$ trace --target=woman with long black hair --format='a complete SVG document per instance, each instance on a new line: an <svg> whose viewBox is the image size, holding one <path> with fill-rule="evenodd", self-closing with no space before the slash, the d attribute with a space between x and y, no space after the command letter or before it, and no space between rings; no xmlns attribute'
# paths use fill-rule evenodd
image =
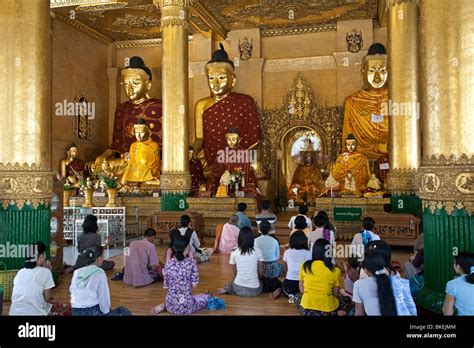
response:
<svg viewBox="0 0 474 348"><path fill-rule="evenodd" d="M454 266L454 270L458 276L457 278L447 282L446 289L446 296L443 308L443 314L448 316L453 315L463 316L466 315L474 316L474 253L465 252L461 252L455 257Z"/></svg>
<svg viewBox="0 0 474 348"><path fill-rule="evenodd" d="M329 241L325 239L319 239L314 242L312 250L312 259L303 263L299 272L299 285L301 296L298 295L295 300L300 313L305 316L330 316L337 315L337 310L339 306L339 302L337 296L339 292L340 280L340 269L332 264L332 248Z"/></svg>
<svg viewBox="0 0 474 348"><path fill-rule="evenodd" d="M411 294L408 280L404 279L388 274L386 269L387 261L383 254L375 250L371 250L366 253L362 266L369 277L365 279L359 279L354 283L353 294L353 299L356 309L356 315L360 316L364 315L375 316L403 316L416 315L416 307Z"/></svg>

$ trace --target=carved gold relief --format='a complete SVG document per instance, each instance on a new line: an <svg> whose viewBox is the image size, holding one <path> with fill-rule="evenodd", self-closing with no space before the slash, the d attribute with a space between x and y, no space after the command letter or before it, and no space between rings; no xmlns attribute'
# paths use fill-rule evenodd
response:
<svg viewBox="0 0 474 348"><path fill-rule="evenodd" d="M185 173L178 171L165 171L167 172L162 172L161 177L161 190L164 191L180 192L185 191L191 191L191 176L189 173Z"/></svg>
<svg viewBox="0 0 474 348"><path fill-rule="evenodd" d="M43 168L39 168L34 164L30 166L26 164L21 165L17 163L13 165L9 164L5 165L0 162L0 198L3 202L13 200L17 201L20 200L30 201L46 200L50 200L52 193L52 181L53 177L51 171Z"/></svg>
<svg viewBox="0 0 474 348"><path fill-rule="evenodd" d="M423 159L424 165L419 168L419 176L422 183L420 187L420 196L423 200L423 208L429 208L432 214L438 209L444 208L449 215L456 209L465 209L470 214L472 214L474 203L474 158L464 154L459 157L454 155L448 156L441 155Z"/></svg>
<svg viewBox="0 0 474 348"><path fill-rule="evenodd" d="M397 194L410 194L418 191L418 174L416 169L395 169L391 170L387 176L387 184L388 188L392 193Z"/></svg>

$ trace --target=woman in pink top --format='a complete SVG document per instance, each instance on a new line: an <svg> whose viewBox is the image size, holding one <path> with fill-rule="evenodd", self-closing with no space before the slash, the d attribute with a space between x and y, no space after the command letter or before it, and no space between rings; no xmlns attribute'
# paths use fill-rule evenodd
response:
<svg viewBox="0 0 474 348"><path fill-rule="evenodd" d="M147 285L159 281L163 280L163 274L161 265L159 263L155 245L153 244L156 234L155 230L150 228L145 231L142 239L131 242L129 249L129 255L126 256L124 274L123 280L126 285L130 285L135 287Z"/></svg>
<svg viewBox="0 0 474 348"><path fill-rule="evenodd" d="M229 253L237 247L238 236L240 231L237 225L238 219L237 215L232 215L229 220L229 222L224 225L222 230L221 237L219 245L219 251L222 253Z"/></svg>

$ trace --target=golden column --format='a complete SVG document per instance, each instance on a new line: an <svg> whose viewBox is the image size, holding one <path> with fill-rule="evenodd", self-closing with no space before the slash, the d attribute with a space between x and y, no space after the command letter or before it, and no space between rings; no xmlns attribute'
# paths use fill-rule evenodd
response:
<svg viewBox="0 0 474 348"><path fill-rule="evenodd" d="M392 195L401 196L413 195L417 191L416 176L417 170L421 162L421 148L420 125L418 56L419 41L418 36L418 0L388 0L388 44L389 52L388 56L389 76L389 91L390 135L389 151L390 165L390 171L388 177L388 184ZM418 197L412 197L418 201Z"/></svg>
<svg viewBox="0 0 474 348"><path fill-rule="evenodd" d="M474 1L468 0L427 0L420 3L421 59L421 84L423 147L422 165L419 170L420 194L423 205L423 220L425 256L425 288L420 295L420 304L438 312L443 302L446 282L454 277L453 259L456 254L462 251L474 252L474 223L472 214L474 209L474 143L473 139L474 121L474 85L473 81L474 61Z"/></svg>
<svg viewBox="0 0 474 348"><path fill-rule="evenodd" d="M2 70L0 81L2 88L0 95L0 243L25 244L41 240L48 245L50 238L50 224L49 220L52 191L51 154L51 24L49 0L4 0L0 9L0 29L2 33L0 63ZM11 268L22 267L25 258L3 260Z"/></svg>
<svg viewBox="0 0 474 348"><path fill-rule="evenodd" d="M162 77L163 129L162 152L163 156L161 182L162 197L161 210L186 210L185 198L191 190L191 176L189 172L188 105L188 36L189 29L188 22L188 14L189 0L154 0L160 5L161 15L162 47Z"/></svg>

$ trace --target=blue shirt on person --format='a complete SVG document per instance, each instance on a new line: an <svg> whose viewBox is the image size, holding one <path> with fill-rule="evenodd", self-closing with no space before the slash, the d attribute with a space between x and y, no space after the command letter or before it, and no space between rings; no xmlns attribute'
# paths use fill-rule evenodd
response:
<svg viewBox="0 0 474 348"><path fill-rule="evenodd" d="M242 212L237 212L237 214L236 214L238 218L237 227L240 229L244 227L252 227L252 225L250 219Z"/></svg>
<svg viewBox="0 0 474 348"><path fill-rule="evenodd" d="M455 299L455 307L456 311L455 315L462 316L474 316L474 284L469 283L466 279L467 275L463 275L458 277L453 280L447 282L446 289L446 293L454 297Z"/></svg>

